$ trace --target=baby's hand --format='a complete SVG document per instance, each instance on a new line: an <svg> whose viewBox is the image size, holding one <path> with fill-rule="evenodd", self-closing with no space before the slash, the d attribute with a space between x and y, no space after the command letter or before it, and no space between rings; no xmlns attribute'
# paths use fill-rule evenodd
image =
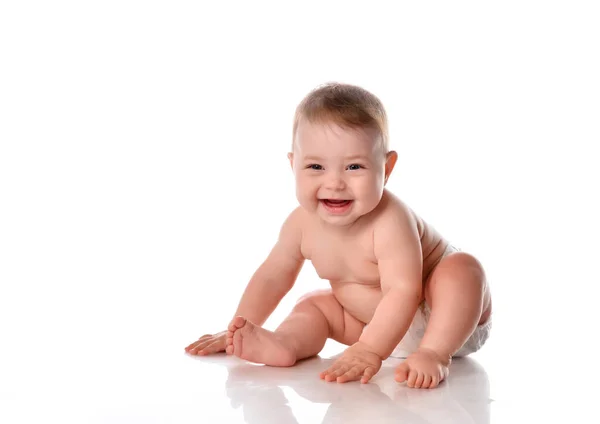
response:
<svg viewBox="0 0 600 424"><path fill-rule="evenodd" d="M382 360L377 354L372 352L362 342L358 342L345 350L341 357L334 362L332 366L320 374L320 378L326 381L335 381L342 383L360 379L362 383L367 383L380 369L382 364Z"/></svg>
<svg viewBox="0 0 600 424"><path fill-rule="evenodd" d="M204 335L196 341L191 344L185 348L186 352L193 355L206 355L215 353L225 351L226 343L226 337L227 331L225 331L212 335L208 334Z"/></svg>

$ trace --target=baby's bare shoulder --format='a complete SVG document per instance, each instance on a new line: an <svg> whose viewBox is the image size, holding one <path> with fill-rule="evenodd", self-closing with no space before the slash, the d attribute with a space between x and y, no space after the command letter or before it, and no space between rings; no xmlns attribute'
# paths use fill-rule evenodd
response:
<svg viewBox="0 0 600 424"><path fill-rule="evenodd" d="M300 205L290 212L283 223L281 229L281 233L287 235L293 235L297 236L302 233L307 221L306 212Z"/></svg>
<svg viewBox="0 0 600 424"><path fill-rule="evenodd" d="M375 256L379 258L390 257L395 257L399 254L413 253L420 249L420 240L421 230L418 218L408 206L401 199L394 195L388 193L384 199L385 203L374 225L373 242Z"/></svg>
<svg viewBox="0 0 600 424"><path fill-rule="evenodd" d="M419 219L408 205L397 196L389 192L385 192L382 202L382 208L376 216L373 223L375 231L380 232L403 232L410 230L417 229L419 225Z"/></svg>

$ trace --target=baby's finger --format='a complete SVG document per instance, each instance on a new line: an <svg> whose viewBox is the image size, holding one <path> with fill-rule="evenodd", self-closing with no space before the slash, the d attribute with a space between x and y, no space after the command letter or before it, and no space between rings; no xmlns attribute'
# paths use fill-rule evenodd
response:
<svg viewBox="0 0 600 424"><path fill-rule="evenodd" d="M200 342L196 341L185 348L186 351L191 352L196 350L196 349L200 344Z"/></svg>
<svg viewBox="0 0 600 424"><path fill-rule="evenodd" d="M347 371L348 367L346 365L342 364L334 364L334 365L324 372L324 377L321 378L323 378L327 381L333 381L339 376L343 374Z"/></svg>
<svg viewBox="0 0 600 424"><path fill-rule="evenodd" d="M367 367L364 372L363 377L361 380L361 383L366 384L375 374L375 369L372 367Z"/></svg>
<svg viewBox="0 0 600 424"><path fill-rule="evenodd" d="M218 343L221 342L217 339L216 341L214 338L208 338L201 341L197 342L195 347L191 349L190 349L189 353L195 354L199 354L201 352L206 350L206 348L214 343Z"/></svg>
<svg viewBox="0 0 600 424"><path fill-rule="evenodd" d="M321 379L325 378L326 374L327 375L334 370L337 369L338 365L339 364L335 363L320 373L319 375Z"/></svg>
<svg viewBox="0 0 600 424"><path fill-rule="evenodd" d="M200 355L204 355L217 352L218 351L224 349L220 349L220 345L219 341L213 341L205 345L201 347L203 348L198 349L198 354Z"/></svg>
<svg viewBox="0 0 600 424"><path fill-rule="evenodd" d="M225 349L225 340L215 340L215 341L205 348L205 350L209 347L212 352L221 351Z"/></svg>
<svg viewBox="0 0 600 424"><path fill-rule="evenodd" d="M206 341L214 338L214 336L210 334L206 334L202 336L194 343L203 342L205 342Z"/></svg>
<svg viewBox="0 0 600 424"><path fill-rule="evenodd" d="M199 342L199 340L197 340L193 342L187 346L186 346L185 350L189 350L195 347L196 347Z"/></svg>
<svg viewBox="0 0 600 424"><path fill-rule="evenodd" d="M192 343L185 348L185 350L189 350L197 346L199 343L204 341L212 337L213 336L209 334L205 334L207 335L204 335L197 340Z"/></svg>
<svg viewBox="0 0 600 424"><path fill-rule="evenodd" d="M212 343L212 340L210 339L203 339L205 340L197 341L195 345L192 349L197 351L198 350L202 349L204 347L208 344Z"/></svg>
<svg viewBox="0 0 600 424"><path fill-rule="evenodd" d="M334 381L340 376L346 373L348 369L347 365L342 365L327 376L326 377L326 381Z"/></svg>
<svg viewBox="0 0 600 424"><path fill-rule="evenodd" d="M363 367L360 365L355 365L342 375L337 378L337 383L342 383L350 381L358 380L359 378L363 373Z"/></svg>

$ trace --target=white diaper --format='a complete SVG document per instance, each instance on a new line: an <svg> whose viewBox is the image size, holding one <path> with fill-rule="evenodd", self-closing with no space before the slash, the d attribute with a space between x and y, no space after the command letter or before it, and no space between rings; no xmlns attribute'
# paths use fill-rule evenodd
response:
<svg viewBox="0 0 600 424"><path fill-rule="evenodd" d="M425 332L431 312L429 306L424 302L419 307L407 332L390 356L396 358L406 358L418 348ZM453 356L458 357L466 356L479 350L488 339L492 325L492 321L491 317L483 324L477 327L469 338L465 343ZM442 258L452 253L460 250L450 244L442 256Z"/></svg>
<svg viewBox="0 0 600 424"><path fill-rule="evenodd" d="M423 307L420 306L408 330L402 340L396 347L390 356L396 358L406 358L418 348L425 332L430 314L430 310L428 305L424 303ZM492 321L491 317L483 324L477 327L465 343L453 356L458 357L466 356L479 350L488 339L492 325Z"/></svg>

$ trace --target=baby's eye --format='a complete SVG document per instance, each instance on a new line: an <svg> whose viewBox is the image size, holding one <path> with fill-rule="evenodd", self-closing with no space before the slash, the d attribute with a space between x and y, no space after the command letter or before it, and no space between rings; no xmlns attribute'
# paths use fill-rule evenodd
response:
<svg viewBox="0 0 600 424"><path fill-rule="evenodd" d="M322 170L323 169L321 165L317 164L311 164L306 166L307 169L320 170Z"/></svg>
<svg viewBox="0 0 600 424"><path fill-rule="evenodd" d="M351 170L357 170L363 168L360 164L352 164L348 166L348 169Z"/></svg>

